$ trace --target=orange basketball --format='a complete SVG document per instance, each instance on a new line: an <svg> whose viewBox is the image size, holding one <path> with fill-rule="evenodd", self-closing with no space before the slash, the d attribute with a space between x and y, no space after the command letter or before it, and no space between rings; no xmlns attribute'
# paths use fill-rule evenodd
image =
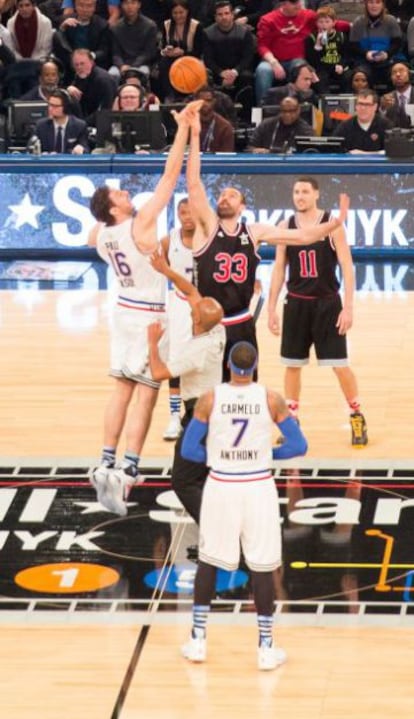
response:
<svg viewBox="0 0 414 719"><path fill-rule="evenodd" d="M200 60L191 56L182 56L174 61L169 70L169 78L172 86L179 92L185 94L190 94L195 92L201 87L207 83L207 72L204 63Z"/></svg>

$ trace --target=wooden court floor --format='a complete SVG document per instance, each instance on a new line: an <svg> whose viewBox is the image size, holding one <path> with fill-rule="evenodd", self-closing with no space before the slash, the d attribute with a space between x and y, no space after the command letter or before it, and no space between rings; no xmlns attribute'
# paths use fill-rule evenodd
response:
<svg viewBox="0 0 414 719"><path fill-rule="evenodd" d="M134 647L139 627L85 627L81 630L70 627L2 627L0 654L2 666L2 716L12 719L107 719L118 716L124 719L189 719L196 716L202 719L274 719L350 719L412 718L412 667L414 656L414 633L401 628L295 627L279 630L280 642L288 652L288 662L274 672L257 672L255 664L255 631L254 627L211 626L209 632L209 659L205 665L189 665L179 658L178 646L185 636L183 626L152 626L120 714L113 714L126 666Z"/></svg>
<svg viewBox="0 0 414 719"><path fill-rule="evenodd" d="M253 622L212 621L209 630L209 661L203 666L188 665L179 656L179 645L186 639L191 615L185 612L148 626L137 657L137 642L148 620L133 615L121 624L108 618L102 621L42 618L17 622L5 613L0 619L1 715L10 719L99 719L168 718L236 719L255 716L283 719L340 719L351 716L362 719L412 716L411 668L414 660L414 626L404 626L394 617L373 617L371 624L357 625L348 618L326 625L283 624L276 631L276 637L289 654L289 662L276 672L258 673L255 663L256 630ZM107 377L107 299L104 291L87 290L72 291L19 292L10 290L0 292L0 321L2 344L0 363L2 382L0 409L0 457L3 464L11 457L22 463L54 458L73 460L88 458L92 464L100 452L102 414L112 382ZM351 450L346 409L331 371L316 367L314 362L304 371L301 422L311 447L306 461L391 462L413 460L412 427L414 423L412 358L413 354L414 296L410 293L379 293L358 294L355 309L355 324L350 336L350 354L360 385L360 395L369 426L370 445L362 450ZM278 360L278 341L267 332L264 313L259 320L260 379L274 388L282 389L283 372ZM162 441L162 432L167 419L167 391L162 389L144 454L146 458L172 456L172 446ZM117 703L133 655L137 660L126 695Z"/></svg>
<svg viewBox="0 0 414 719"><path fill-rule="evenodd" d="M107 377L108 359L107 336L107 298L105 292L96 290L27 292L4 291L0 292L0 322L3 350L0 357L2 384L0 456L21 457L88 457L94 460L100 454L103 412L111 386L111 379ZM414 353L414 293L379 293L358 294L356 299L354 325L349 337L351 364L358 378L361 403L369 426L369 445L362 450L351 449L347 409L331 369L317 367L314 359L303 371L303 388L300 414L301 424L309 442L308 458L358 458L363 454L363 460L410 459L413 455L411 432L414 415L414 376L411 359ZM260 351L260 380L283 393L283 369L279 361L279 340L268 332L264 309L258 323ZM168 418L167 389L165 385L161 389L143 456L163 457L172 455L172 446L161 439Z"/></svg>

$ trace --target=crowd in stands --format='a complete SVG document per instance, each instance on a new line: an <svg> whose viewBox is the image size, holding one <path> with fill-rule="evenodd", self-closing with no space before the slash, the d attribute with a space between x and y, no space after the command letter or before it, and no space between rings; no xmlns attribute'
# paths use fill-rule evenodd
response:
<svg viewBox="0 0 414 719"><path fill-rule="evenodd" d="M202 117L202 148L204 152L247 150L253 152L278 152L293 149L296 136L342 134L347 151L382 152L386 129L411 127L410 109L414 99L411 81L411 65L414 61L414 7L410 0L349 0L342 2L319 0L46 0L0 0L0 96L3 124L6 128L10 104L19 99L49 103L48 116L57 134L56 104L61 103L63 131L72 115L87 124L89 141L85 144L82 126L82 142L72 145L85 152L106 149L96 147L97 114L108 109L133 112L184 103L191 97L178 93L170 83L169 71L174 60L188 54L202 60L208 71L208 83L198 94L206 102ZM327 95L356 95L353 111L327 115L322 99ZM341 16L344 6L353 8L353 15ZM254 124L251 109L260 108ZM166 133L166 147L172 138ZM70 149L70 141L60 146ZM56 89L64 93L57 97Z"/></svg>

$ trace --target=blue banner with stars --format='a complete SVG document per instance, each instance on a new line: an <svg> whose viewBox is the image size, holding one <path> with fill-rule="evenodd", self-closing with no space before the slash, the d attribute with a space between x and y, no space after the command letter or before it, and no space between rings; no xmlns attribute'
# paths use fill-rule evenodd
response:
<svg viewBox="0 0 414 719"><path fill-rule="evenodd" d="M137 209L151 196L159 180L162 166L158 165L157 170L130 173L94 172L90 174L53 172L46 173L28 172L6 172L0 175L0 249L15 250L66 250L86 248L88 233L95 222L89 210L90 199L97 187L105 184L115 188L128 189ZM414 216L410 208L414 191L414 175L409 173L384 175L374 174L322 175L318 177L321 193L320 206L336 210L340 192L347 192L351 198L351 208L346 225L348 242L352 249L376 252L389 251L398 254L413 250L414 236ZM229 185L236 186L244 192L247 201L245 217L248 222L266 222L276 224L292 214L292 188L297 175L285 174L261 174L260 170L253 174L205 172L202 178L213 206L221 189ZM176 222L176 208L179 201L186 193L185 176L181 175L172 202L158 218L159 237L167 233Z"/></svg>

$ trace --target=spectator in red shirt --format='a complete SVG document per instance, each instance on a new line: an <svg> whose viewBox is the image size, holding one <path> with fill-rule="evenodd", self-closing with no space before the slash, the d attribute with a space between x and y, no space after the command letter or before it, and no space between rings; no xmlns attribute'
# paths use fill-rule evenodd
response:
<svg viewBox="0 0 414 719"><path fill-rule="evenodd" d="M316 30L316 12L302 7L300 0L282 0L276 9L264 15L259 21L257 30L258 52L262 59L256 68L255 79L256 103L260 104L266 92L276 82L284 82L294 60L305 59L305 39ZM350 29L350 23L346 21L337 21L334 26L338 30L346 32Z"/></svg>

